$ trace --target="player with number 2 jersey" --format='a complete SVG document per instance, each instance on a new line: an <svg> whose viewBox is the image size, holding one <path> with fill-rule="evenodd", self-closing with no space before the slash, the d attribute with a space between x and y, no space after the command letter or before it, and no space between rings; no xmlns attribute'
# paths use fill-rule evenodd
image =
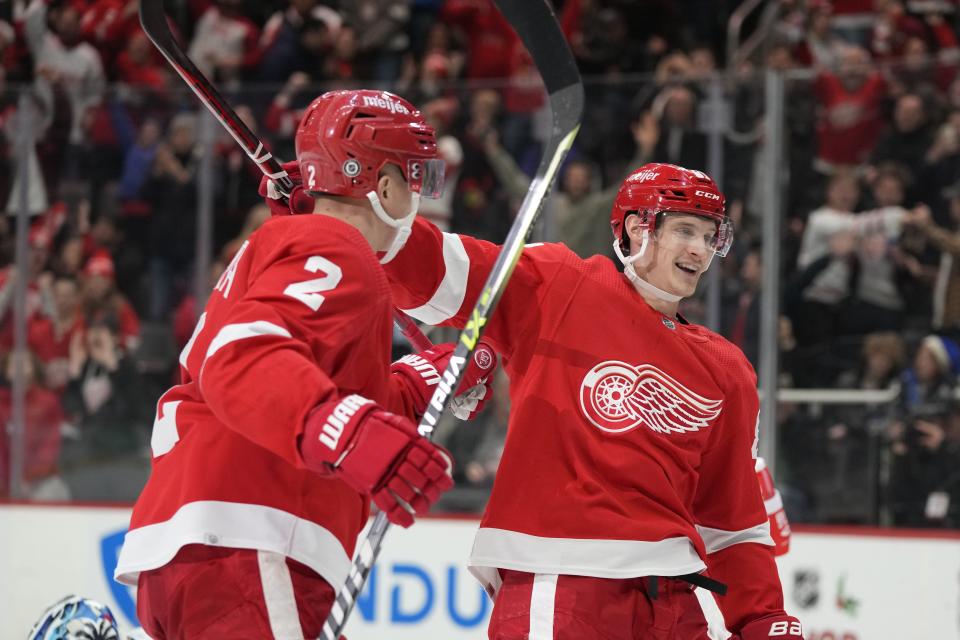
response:
<svg viewBox="0 0 960 640"><path fill-rule="evenodd" d="M152 638L316 638L349 569L356 537L367 521L371 499L394 521L407 527L451 486L449 456L417 433L416 424L453 349L442 345L391 366L392 308L388 283L375 252L391 250L412 221L420 195L436 197L443 177L433 130L407 101L379 91L339 91L320 96L309 107L296 137L298 163L311 182L298 188L290 200L305 214L272 217L243 244L215 287L180 360L182 381L159 398L152 436L152 474L136 504L115 573L118 581L138 585L138 617ZM467 369L468 385L482 385L488 372Z"/></svg>

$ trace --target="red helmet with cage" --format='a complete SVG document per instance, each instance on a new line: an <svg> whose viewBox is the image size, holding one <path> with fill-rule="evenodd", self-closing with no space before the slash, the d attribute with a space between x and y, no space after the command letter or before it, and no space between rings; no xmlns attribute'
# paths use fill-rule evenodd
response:
<svg viewBox="0 0 960 640"><path fill-rule="evenodd" d="M625 180L619 190L611 212L611 225L614 237L619 242L624 254L629 252L629 240L624 233L624 222L627 215L636 213L640 218L640 223L652 235L664 213L684 213L712 219L717 223L717 232L714 236L712 248L717 255L725 256L732 242L732 227L725 213L725 198L711 178L702 172L669 164L649 163L631 173Z"/></svg>
<svg viewBox="0 0 960 640"><path fill-rule="evenodd" d="M407 101L389 92L373 90L343 90L325 93L313 101L306 110L296 133L295 148L304 187L308 192L353 197L365 197L368 192L375 190L380 172L386 164L395 164L400 168L411 189L424 197L439 197L443 184L443 161L439 157L434 129L427 124L420 112Z"/></svg>

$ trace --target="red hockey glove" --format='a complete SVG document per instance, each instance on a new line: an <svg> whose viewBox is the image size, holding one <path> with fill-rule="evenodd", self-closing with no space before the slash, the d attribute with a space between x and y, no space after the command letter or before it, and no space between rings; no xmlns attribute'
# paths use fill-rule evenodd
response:
<svg viewBox="0 0 960 640"><path fill-rule="evenodd" d="M436 387L457 345L450 343L437 345L426 351L416 354L408 354L391 365L391 372L403 377L412 392L417 415L423 415ZM462 420L470 420L478 414L493 394L492 386L493 372L497 363L496 355L489 345L481 341L473 352L457 393L451 402L452 411L456 417Z"/></svg>
<svg viewBox="0 0 960 640"><path fill-rule="evenodd" d="M372 401L358 395L352 395L319 405L308 415L300 445L300 452L307 467L321 473L333 473L361 494L369 495L391 522L408 528L413 523L413 515L426 513L439 496L453 486L451 476L452 460L445 450L419 435L414 424L405 418L385 411Z"/></svg>
<svg viewBox="0 0 960 640"><path fill-rule="evenodd" d="M258 191L259 195L264 198L273 215L283 215L313 213L315 206L315 200L302 188L299 165L295 160L282 165L295 185L288 202L284 203L280 194L272 180L266 176L262 176Z"/></svg>
<svg viewBox="0 0 960 640"><path fill-rule="evenodd" d="M768 640L772 638L778 640L804 640L801 622L794 617L784 614L776 614L755 620L745 625L739 633L732 636L731 640Z"/></svg>
<svg viewBox="0 0 960 640"><path fill-rule="evenodd" d="M756 471L769 522L771 535L775 544L775 555L779 556L785 554L789 549L791 530L787 516L784 510L781 495L774 485L771 473L767 467L763 458L757 458L756 463Z"/></svg>

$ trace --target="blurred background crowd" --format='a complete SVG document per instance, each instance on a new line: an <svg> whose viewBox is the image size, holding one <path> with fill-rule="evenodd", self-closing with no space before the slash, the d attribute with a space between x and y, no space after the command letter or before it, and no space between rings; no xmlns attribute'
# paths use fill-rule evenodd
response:
<svg viewBox="0 0 960 640"><path fill-rule="evenodd" d="M757 363L762 273L780 269L780 384L783 388L852 391L836 403L813 395L778 401L778 481L792 521L960 528L960 259L960 13L954 0L770 0L734 34L727 26L739 3L732 0L555 0L555 6L586 83L587 107L583 126L537 234L543 239L564 241L580 255L611 254L608 217L616 190L627 171L652 160L713 172L709 139L721 121L722 184L738 233L731 255L713 266L722 271L719 315L709 318L701 296L686 302L682 311L691 321L708 321ZM0 4L0 263L0 422L11 423L14 372L26 376L23 496L33 500L133 501L149 471L149 440L156 398L177 376L177 355L189 338L205 293L193 283L216 278L245 238L270 215L255 191L261 174L196 101L151 45L139 25L137 0L15 0ZM512 30L488 0L168 0L171 24L190 56L280 159L293 159L293 137L301 110L319 93L334 88L383 87L415 102L437 130L448 174L442 199L424 202L421 213L445 229L502 241L533 174L549 127L539 75ZM447 510L481 510L495 474L510 409L505 383L479 421L440 432L457 459L458 488L446 501ZM764 73L783 72L786 97L781 255L764 258L759 243L763 221ZM197 211L204 196L212 199L211 267L197 278ZM18 283L26 286L26 349L13 350L13 300ZM26 272L14 268L16 213L25 205L30 215ZM11 494L9 438L0 428L0 499ZM29 149L17 142L29 131Z"/></svg>

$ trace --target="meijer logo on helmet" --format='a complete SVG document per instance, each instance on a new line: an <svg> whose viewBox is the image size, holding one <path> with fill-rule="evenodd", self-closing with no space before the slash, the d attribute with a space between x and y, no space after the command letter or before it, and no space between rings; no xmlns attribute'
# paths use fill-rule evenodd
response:
<svg viewBox="0 0 960 640"><path fill-rule="evenodd" d="M643 182L656 179L660 173L652 170L644 170L634 175L633 179L638 182Z"/></svg>
<svg viewBox="0 0 960 640"><path fill-rule="evenodd" d="M388 110L392 113L398 113L409 114L410 112L404 105L384 97L378 96L363 96L364 106L377 107Z"/></svg>

